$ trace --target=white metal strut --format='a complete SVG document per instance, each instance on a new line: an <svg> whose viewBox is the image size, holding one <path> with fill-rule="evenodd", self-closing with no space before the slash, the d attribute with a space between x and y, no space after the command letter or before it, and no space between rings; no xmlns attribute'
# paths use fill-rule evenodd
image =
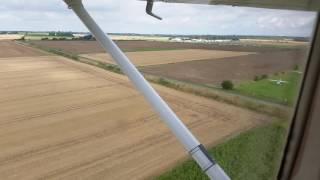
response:
<svg viewBox="0 0 320 180"><path fill-rule="evenodd" d="M228 180L230 179L215 161L211 159L204 147L199 142L193 135L189 130L165 102L145 79L142 75L130 61L126 56L120 49L102 30L95 22L86 10L83 5L81 0L64 0L67 4L75 13L86 26L105 50L110 54L121 69L128 77L134 85L151 105L165 123L166 123L177 138L198 164L201 168L211 179L218 180Z"/></svg>

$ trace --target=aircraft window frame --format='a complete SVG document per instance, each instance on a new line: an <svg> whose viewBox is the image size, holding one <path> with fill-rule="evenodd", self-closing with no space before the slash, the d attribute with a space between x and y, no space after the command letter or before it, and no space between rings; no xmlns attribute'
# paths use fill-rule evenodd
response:
<svg viewBox="0 0 320 180"><path fill-rule="evenodd" d="M320 17L320 13L318 12L311 44L308 56L308 58L303 79L301 83L300 92L298 98L287 138L286 145L284 150L281 164L280 169L278 175L278 179L292 179L298 171L299 162L302 154L304 146L304 138L306 137L308 124L312 116L312 111L315 98L318 82L320 75Z"/></svg>

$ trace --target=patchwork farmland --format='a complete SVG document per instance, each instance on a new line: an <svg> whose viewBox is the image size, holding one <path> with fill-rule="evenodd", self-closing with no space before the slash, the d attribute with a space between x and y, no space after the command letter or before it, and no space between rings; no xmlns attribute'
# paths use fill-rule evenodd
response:
<svg viewBox="0 0 320 180"><path fill-rule="evenodd" d="M271 46L261 46L257 43L253 44L238 45L220 44L199 44L189 43L167 42L152 41L132 40L129 41L121 40L115 42L123 51L130 52L136 51L159 50L166 50L189 49L195 49L216 50L248 52L268 52L288 50L303 48L306 46L306 43L295 43L291 44L286 42L283 47L276 44L268 44ZM40 41L30 41L40 46L63 50L70 53L82 54L95 53L100 53L105 52L96 41L83 41L79 40L73 41L48 41L44 40Z"/></svg>
<svg viewBox="0 0 320 180"><path fill-rule="evenodd" d="M51 55L32 48L19 45L12 41L0 41L1 48L0 57L0 170L0 179L74 179L78 178L91 179L144 179L161 173L185 159L187 155L181 146L140 95L130 84L125 76L112 73L99 68L72 61L63 57ZM177 91L157 85L153 85L198 138L207 146L211 146L221 142L241 132L269 121L270 117L230 105Z"/></svg>
<svg viewBox="0 0 320 180"><path fill-rule="evenodd" d="M198 61L211 58L212 59L216 59L230 57L244 56L250 54L255 54L248 52L237 52L227 51L211 50L189 49L185 49L181 50L171 50L153 51L133 52L129 52L125 54L127 55L134 65L139 66L145 66L165 64L173 64L192 61ZM110 55L106 53L95 53L91 54L80 54L81 57L83 57L94 60L111 64L116 64L112 59Z"/></svg>
<svg viewBox="0 0 320 180"><path fill-rule="evenodd" d="M253 80L256 75L271 74L291 70L297 65L301 67L304 65L304 60L306 56L307 48L306 44L302 45L297 45L288 43L287 47L250 45L236 45L199 44L185 43L161 42L139 41L117 41L117 43L133 62L143 73L155 76L200 84L216 85L221 83L224 80L232 80L236 82L247 80ZM42 47L57 49L83 57L90 60L112 64L114 63L110 56L101 49L96 41L33 41L32 43Z"/></svg>
<svg viewBox="0 0 320 180"><path fill-rule="evenodd" d="M290 50L292 51L276 52L265 52L254 54L250 54L241 56L227 57L216 59L212 58L199 61L191 61L173 64L165 64L142 67L141 71L147 74L183 81L200 84L216 85L225 80L231 80L234 82L248 81L253 80L255 76L270 75L287 71L292 71L295 66L303 67L305 60L306 53L301 50Z"/></svg>

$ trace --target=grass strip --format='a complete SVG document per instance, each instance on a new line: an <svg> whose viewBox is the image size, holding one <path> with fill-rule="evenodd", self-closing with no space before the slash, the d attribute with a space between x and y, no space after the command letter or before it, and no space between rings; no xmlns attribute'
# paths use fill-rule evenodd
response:
<svg viewBox="0 0 320 180"><path fill-rule="evenodd" d="M234 94L233 91L228 92L226 91L219 90L204 86L182 82L175 80L167 79L149 75L145 75L147 79L151 82L155 83L171 88L184 92L191 93L200 96L216 100L222 102L242 107L258 112L284 119L288 119L291 113L292 108L278 104L263 101L250 98L242 97L244 96L238 94Z"/></svg>
<svg viewBox="0 0 320 180"><path fill-rule="evenodd" d="M250 81L244 82L237 86L235 89L236 92L249 96L250 96L265 100L271 100L275 102L290 106L293 106L298 93L300 83L302 75L296 72L292 71L293 72L288 72L277 75L272 76L269 78L264 79L256 81ZM275 82L271 82L277 80L281 80L285 82L282 84L278 84Z"/></svg>
<svg viewBox="0 0 320 180"><path fill-rule="evenodd" d="M209 153L216 158L216 160L233 180L270 180L275 179L278 171L286 136L287 124L279 123L273 123L247 131L232 139L228 140L228 141L209 150ZM159 180L207 180L207 177L193 160L187 160L187 161L154 179Z"/></svg>

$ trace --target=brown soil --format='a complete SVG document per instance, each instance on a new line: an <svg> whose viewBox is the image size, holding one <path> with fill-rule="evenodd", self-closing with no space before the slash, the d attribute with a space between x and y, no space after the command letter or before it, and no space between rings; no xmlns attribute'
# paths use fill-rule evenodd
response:
<svg viewBox="0 0 320 180"><path fill-rule="evenodd" d="M0 58L0 179L144 179L160 173L173 166L187 156L186 152L137 91L133 89L125 77L83 64L74 62L61 57L49 56L27 58L23 57L5 58ZM240 108L162 87L153 85L198 138L207 146L216 144L231 136L267 121L269 117ZM24 50L16 55L23 54L29 50Z"/></svg>
<svg viewBox="0 0 320 180"><path fill-rule="evenodd" d="M0 58L9 57L17 57L32 56L36 56L49 55L36 49L17 44L16 42L8 40L0 40Z"/></svg>
<svg viewBox="0 0 320 180"><path fill-rule="evenodd" d="M150 66L141 68L141 70L145 73L168 78L195 83L210 84L217 84L224 80L231 80L235 81L244 80L253 80L254 76L258 75L267 74L269 75L275 73L284 71L293 70L295 65L303 65L306 60L306 52L301 50L297 51L268 52L257 54L253 54L245 56L231 57L212 60L212 59L197 61L184 62L180 63Z"/></svg>
<svg viewBox="0 0 320 180"><path fill-rule="evenodd" d="M190 49L186 49L182 50L172 50L154 51L132 52L127 52L126 54L135 66L144 66L164 64L179 63L179 62L196 61L206 59L215 59L229 57L244 56L249 54L253 54L255 53L246 52L224 51L212 50ZM116 64L110 55L106 53L95 53L93 54L81 54L81 57L83 57L98 61L107 63Z"/></svg>
<svg viewBox="0 0 320 180"><path fill-rule="evenodd" d="M301 46L296 46L284 48L280 48L276 46L260 46L256 44L242 45L215 44L202 44L186 43L168 42L146 41L115 41L118 46L124 51L141 51L153 49L158 50L165 49L163 50L174 49L197 49L218 50L233 51L256 52L262 52L277 51L285 49L292 49L301 48ZM105 52L100 46L97 41L32 41L32 43L42 46L57 49L61 49L68 52L80 54L97 53Z"/></svg>

